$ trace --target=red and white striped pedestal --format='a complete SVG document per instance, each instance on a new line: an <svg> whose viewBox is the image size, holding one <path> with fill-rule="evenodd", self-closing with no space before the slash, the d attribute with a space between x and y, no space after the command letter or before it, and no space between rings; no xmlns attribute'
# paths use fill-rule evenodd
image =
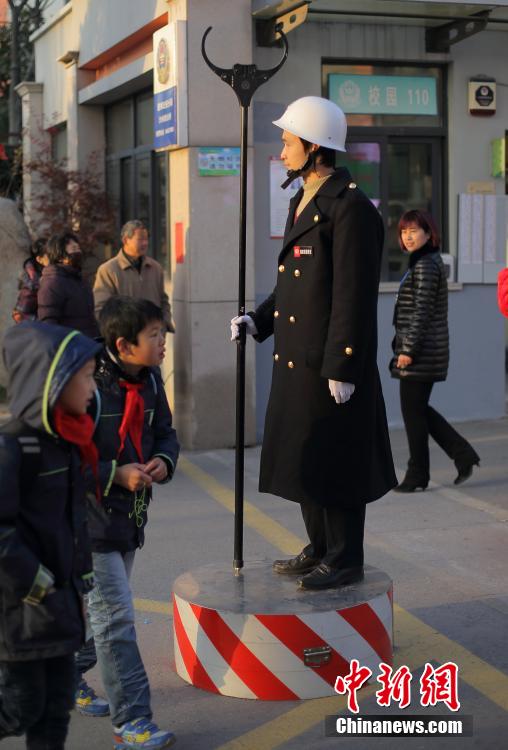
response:
<svg viewBox="0 0 508 750"><path fill-rule="evenodd" d="M318 592L298 590L295 578L274 574L269 561L248 562L238 578L226 566L208 565L186 573L176 580L173 593L175 662L178 675L196 687L232 697L268 700L289 700L333 696L336 677L348 674L350 661L354 658L377 674L380 662L391 664L393 652L392 630L393 616L391 579L380 570L366 566L364 581L350 586Z"/></svg>

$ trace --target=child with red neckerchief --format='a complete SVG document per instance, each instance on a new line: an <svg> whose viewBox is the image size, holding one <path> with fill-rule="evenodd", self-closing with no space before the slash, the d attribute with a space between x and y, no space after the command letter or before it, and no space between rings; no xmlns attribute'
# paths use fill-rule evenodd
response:
<svg viewBox="0 0 508 750"><path fill-rule="evenodd" d="M96 378L101 405L101 411L94 438L99 454L99 479L102 503L89 502L89 531L92 542L93 563L96 585L86 600L93 638L77 655L76 661L80 679L76 702L78 711L90 716L105 715L104 701L92 694L83 676L98 660L113 725L113 745L115 749L126 748L158 750L172 744L175 739L173 733L159 728L152 720L149 683L137 644L132 596L129 583L136 550L142 547L153 485L165 483L171 479L176 465L179 448L159 368L164 356L166 328L160 308L149 301L115 295L106 302L100 313L99 322L105 346L98 359Z"/></svg>
<svg viewBox="0 0 508 750"><path fill-rule="evenodd" d="M94 424L86 412L96 392L94 379L95 361L100 345L77 331L38 322L24 322L9 329L4 340L4 360L8 371L11 421L0 428L0 588L3 618L0 634L0 738L25 734L28 749L63 750L75 693L74 653L85 640L85 625L81 598L93 585L92 562L87 527L84 469L88 467L90 476L98 476L98 453L92 441Z"/></svg>

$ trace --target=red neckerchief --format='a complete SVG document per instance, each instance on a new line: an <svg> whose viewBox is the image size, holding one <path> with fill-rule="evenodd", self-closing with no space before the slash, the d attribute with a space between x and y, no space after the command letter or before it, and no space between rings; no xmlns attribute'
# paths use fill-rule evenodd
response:
<svg viewBox="0 0 508 750"><path fill-rule="evenodd" d="M126 397L123 418L119 429L120 445L117 455L118 459L123 450L127 434L128 434L137 453L140 462L144 463L142 448L142 438L144 422L144 401L139 392L145 385L142 383L132 383L125 380L119 380L119 385L126 390Z"/></svg>
<svg viewBox="0 0 508 750"><path fill-rule="evenodd" d="M92 438L95 428L94 420L88 414L76 416L67 413L57 405L53 412L53 423L58 434L65 440L77 446L79 450L83 467L88 464L91 468L96 481L96 497L99 502L101 498L101 493L98 469L98 451Z"/></svg>

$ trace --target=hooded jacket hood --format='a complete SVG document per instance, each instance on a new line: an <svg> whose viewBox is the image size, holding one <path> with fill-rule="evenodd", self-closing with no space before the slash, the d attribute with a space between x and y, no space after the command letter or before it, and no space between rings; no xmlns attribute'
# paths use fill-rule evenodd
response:
<svg viewBox="0 0 508 750"><path fill-rule="evenodd" d="M24 322L9 329L4 337L3 354L4 361L9 377L8 395L10 411L13 417L21 420L35 429L54 435L51 419L53 409L66 384L75 373L101 350L102 346L78 331L55 325L37 322Z"/></svg>

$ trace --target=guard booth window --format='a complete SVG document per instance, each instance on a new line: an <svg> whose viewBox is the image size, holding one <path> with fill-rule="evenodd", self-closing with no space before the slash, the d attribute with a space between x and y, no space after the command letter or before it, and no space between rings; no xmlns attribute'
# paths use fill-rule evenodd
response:
<svg viewBox="0 0 508 750"><path fill-rule="evenodd" d="M117 226L119 231L122 224L131 219L140 219L148 226L150 241L149 253L160 262L170 276L169 232L167 191L168 181L168 159L167 152L154 152L153 147L153 95L151 89L136 95L115 103L107 107L105 112L107 153L106 157L107 173L107 188L116 208Z"/></svg>
<svg viewBox="0 0 508 750"><path fill-rule="evenodd" d="M402 213L410 208L421 209L432 213L440 227L446 252L447 228L443 208L446 189L444 182L446 150L446 125L443 95L445 84L445 68L427 65L397 66L385 64L355 65L325 60L322 66L323 94L338 104L346 113L348 124L347 153L338 155L337 163L348 167L355 181L371 199L383 217L386 236L381 281L399 281L406 266L406 261L398 245L397 224Z"/></svg>

